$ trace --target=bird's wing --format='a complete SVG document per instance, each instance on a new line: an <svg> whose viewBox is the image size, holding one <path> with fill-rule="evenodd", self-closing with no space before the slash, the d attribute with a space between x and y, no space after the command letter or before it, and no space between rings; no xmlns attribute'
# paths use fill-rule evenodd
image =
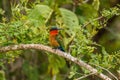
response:
<svg viewBox="0 0 120 80"><path fill-rule="evenodd" d="M64 43L63 39L61 35L58 35L56 38L56 39L58 42L60 46L57 48L60 49L61 51L65 51L64 48Z"/></svg>

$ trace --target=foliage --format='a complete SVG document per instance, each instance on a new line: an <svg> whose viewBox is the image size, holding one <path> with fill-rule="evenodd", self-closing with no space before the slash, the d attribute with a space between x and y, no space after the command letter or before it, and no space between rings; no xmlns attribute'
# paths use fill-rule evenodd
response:
<svg viewBox="0 0 120 80"><path fill-rule="evenodd" d="M5 75L4 71L1 70L0 73L0 80L7 80L5 79Z"/></svg>
<svg viewBox="0 0 120 80"><path fill-rule="evenodd" d="M33 3L31 8L28 8L27 3L25 0L24 1L18 4L11 7L12 9L12 15L13 15L10 21L11 22L6 22L6 18L2 16L2 21L0 24L0 47L4 46L16 44L23 44L33 43L40 44L49 45L48 37L49 35L49 28L54 25L52 25L50 21L52 19L51 18L56 20L52 22L59 27L64 28L64 30L60 32L63 36L64 41L64 45L66 49L66 52L70 52L72 56L76 57L83 60L88 63L95 66L101 73L102 69L98 69L96 65L101 66L111 71L115 70L115 71L119 70L118 64L119 65L120 65L119 61L120 59L119 52L115 53L108 53L103 46L94 42L92 39L97 33L99 31L96 29L100 29L105 27L99 23L102 23L98 20L94 20L94 18L98 17L99 13L100 1L98 0L94 0L92 4L93 5L86 3L82 4L76 8L76 12L75 13L67 9L59 7L67 3L72 3L72 1L66 0L62 2L63 1L57 1L55 4L54 0L46 0L42 2L39 2L38 0L34 3ZM27 77L27 80L33 80L46 79L50 79L55 75L57 75L57 80L64 79L61 77L63 73L65 75L68 73L66 72L70 72L69 78L74 79L84 75L85 74L89 74L89 71L85 70L84 68L80 68L76 65L72 63L71 62L71 67L69 71L68 69L64 59L55 55L50 55L49 53L41 51L39 52L35 51L31 52L30 53L28 49L27 55L28 56L24 58L24 57L21 58L25 60L23 63L22 70ZM0 64L4 65L3 63L9 62L13 62L14 60L22 55L25 56L25 52L21 50L22 51L12 51L8 52L5 54L0 54L0 60L7 60L4 62L0 62ZM112 7L114 8L107 9L100 11L101 15L105 18L104 22L107 22L108 20L109 19L115 15L118 16L120 15L119 11L120 9L117 7ZM45 55L40 55L39 57L41 62L45 62L42 64L38 61L35 66L31 65L28 61L27 58L28 57L30 57L35 59L36 60L40 60L34 56L29 55L28 53L37 54L41 54L48 53ZM43 74L41 73L42 69L39 69L39 66L44 66ZM86 24L88 21L92 22L84 27L82 25ZM2 14L5 12L0 9L0 14ZM39 77L39 74L45 75L43 77ZM96 51L95 51L97 47L101 48ZM49 70L45 70L47 65ZM1 79L3 77L3 73L1 72L2 77L0 76ZM48 26L46 24L49 22ZM46 59L45 61L41 59ZM55 13L54 15L52 14ZM88 80L90 79L85 79Z"/></svg>

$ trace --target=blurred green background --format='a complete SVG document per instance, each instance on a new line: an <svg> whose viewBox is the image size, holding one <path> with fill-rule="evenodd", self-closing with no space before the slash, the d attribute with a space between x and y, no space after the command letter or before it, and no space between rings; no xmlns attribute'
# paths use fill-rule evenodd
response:
<svg viewBox="0 0 120 80"><path fill-rule="evenodd" d="M49 30L51 26L55 25L64 29L64 30L60 32L63 36L65 49L67 53L68 51L73 56L86 62L93 66L101 72L107 75L114 80L115 78L108 73L103 69L97 66L103 67L112 72L120 80L120 72L119 74L120 68L120 26L120 0L0 0L0 47L17 44L28 44L32 43L48 45L49 47ZM0 80L79 80L78 78L90 73L89 71L82 68L71 62L70 61L71 66L68 68L64 59L55 55L51 54L47 52L30 49L28 50L10 51L6 53L0 53ZM95 76L89 76L80 80L102 80Z"/></svg>

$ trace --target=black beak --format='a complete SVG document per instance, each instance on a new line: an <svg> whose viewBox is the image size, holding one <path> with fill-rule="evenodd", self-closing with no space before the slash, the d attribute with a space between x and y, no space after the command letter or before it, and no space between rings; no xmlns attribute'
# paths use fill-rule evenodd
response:
<svg viewBox="0 0 120 80"><path fill-rule="evenodd" d="M63 30L63 28L56 28L59 30Z"/></svg>

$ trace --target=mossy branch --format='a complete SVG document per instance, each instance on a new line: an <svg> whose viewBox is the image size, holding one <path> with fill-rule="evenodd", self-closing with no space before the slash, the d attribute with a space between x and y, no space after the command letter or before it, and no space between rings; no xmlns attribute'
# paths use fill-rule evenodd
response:
<svg viewBox="0 0 120 80"><path fill-rule="evenodd" d="M103 74L98 72L99 71L88 64L83 61L76 58L67 53L61 51L56 49L53 49L47 46L40 44L20 44L18 45L14 45L3 47L0 48L0 53L11 51L20 50L32 49L41 50L47 51L62 57L68 59L66 60L72 61L72 62L77 64L81 67L83 67L88 70L92 73L95 73L93 74L99 77L104 80L113 80L111 79L107 76Z"/></svg>

